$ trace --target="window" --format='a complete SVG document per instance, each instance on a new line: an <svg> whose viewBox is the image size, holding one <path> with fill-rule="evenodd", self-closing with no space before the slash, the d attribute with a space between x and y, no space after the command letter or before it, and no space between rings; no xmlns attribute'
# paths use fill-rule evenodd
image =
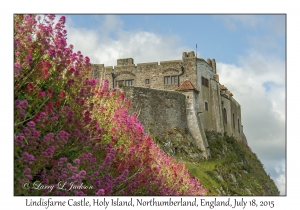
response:
<svg viewBox="0 0 300 210"><path fill-rule="evenodd" d="M124 86L124 80L118 80L120 81L116 81L116 87L119 87Z"/></svg>
<svg viewBox="0 0 300 210"><path fill-rule="evenodd" d="M134 84L134 80L125 80L125 86L133 86Z"/></svg>
<svg viewBox="0 0 300 210"><path fill-rule="evenodd" d="M240 134L240 126L239 117L238 120L238 131Z"/></svg>
<svg viewBox="0 0 300 210"><path fill-rule="evenodd" d="M172 84L174 84L178 83L178 77L176 76L171 76L171 80Z"/></svg>
<svg viewBox="0 0 300 210"><path fill-rule="evenodd" d="M120 80L116 81L116 87L129 86L134 86L134 80Z"/></svg>
<svg viewBox="0 0 300 210"><path fill-rule="evenodd" d="M235 130L235 125L234 112L233 115L233 127Z"/></svg>
<svg viewBox="0 0 300 210"><path fill-rule="evenodd" d="M177 84L178 82L178 76L165 76L164 79L164 84Z"/></svg>
<svg viewBox="0 0 300 210"><path fill-rule="evenodd" d="M223 110L223 119L225 124L227 124L227 113L225 107Z"/></svg>
<svg viewBox="0 0 300 210"><path fill-rule="evenodd" d="M208 110L208 104L209 103L205 102L205 110Z"/></svg>
<svg viewBox="0 0 300 210"><path fill-rule="evenodd" d="M150 84L150 79L146 79L145 82L145 84Z"/></svg>
<svg viewBox="0 0 300 210"><path fill-rule="evenodd" d="M170 76L165 76L164 79L164 84L170 84Z"/></svg>
<svg viewBox="0 0 300 210"><path fill-rule="evenodd" d="M208 87L209 87L209 84L208 79L207 79L203 77L202 78L202 85Z"/></svg>

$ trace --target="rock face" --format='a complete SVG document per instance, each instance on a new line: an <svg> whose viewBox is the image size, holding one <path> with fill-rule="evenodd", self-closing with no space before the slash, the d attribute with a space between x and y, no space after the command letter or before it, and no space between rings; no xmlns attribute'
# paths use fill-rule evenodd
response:
<svg viewBox="0 0 300 210"><path fill-rule="evenodd" d="M249 147L231 137L212 131L206 131L207 139L211 147L211 159L208 161L198 161L198 163L187 163L187 165L193 175L203 181L204 186L210 191L212 195L224 195L228 196L233 195L251 195L255 196L262 195L279 195L279 191L273 180L266 173L261 163L255 154L251 151Z"/></svg>
<svg viewBox="0 0 300 210"><path fill-rule="evenodd" d="M176 129L171 129L166 131L163 135L154 137L155 140L160 146L168 155L176 157L179 159L192 161L192 162L200 160L204 160L205 158L202 154L202 153L195 144L190 134L186 133L182 130L178 129L174 128Z"/></svg>

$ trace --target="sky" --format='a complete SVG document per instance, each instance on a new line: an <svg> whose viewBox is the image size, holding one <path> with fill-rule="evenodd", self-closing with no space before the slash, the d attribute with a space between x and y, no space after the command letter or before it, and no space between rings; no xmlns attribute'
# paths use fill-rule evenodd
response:
<svg viewBox="0 0 300 210"><path fill-rule="evenodd" d="M233 94L235 99L242 105L242 124L250 147L264 165L265 170L275 182L279 189L281 195L285 195L286 173L286 106L286 15L282 14L274 15L155 15L72 15L68 14L66 18L66 28L68 32L68 44L73 44L75 51L80 51L91 59L92 63L114 66L119 58L133 58L135 63L152 62L181 59L183 52L196 51L198 57L206 59L216 59L217 65L217 72L220 77L220 83L225 85Z"/></svg>

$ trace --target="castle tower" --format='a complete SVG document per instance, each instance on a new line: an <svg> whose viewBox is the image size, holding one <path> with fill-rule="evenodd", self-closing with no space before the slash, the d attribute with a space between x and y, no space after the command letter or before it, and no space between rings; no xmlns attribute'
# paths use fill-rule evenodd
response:
<svg viewBox="0 0 300 210"><path fill-rule="evenodd" d="M202 150L203 152L203 156L208 159L210 156L210 152L204 129L201 122L198 113L199 115L199 109L198 105L197 100L200 91L196 89L194 85L188 80L186 80L175 90L182 92L186 97L186 110L187 122L189 130L198 148Z"/></svg>

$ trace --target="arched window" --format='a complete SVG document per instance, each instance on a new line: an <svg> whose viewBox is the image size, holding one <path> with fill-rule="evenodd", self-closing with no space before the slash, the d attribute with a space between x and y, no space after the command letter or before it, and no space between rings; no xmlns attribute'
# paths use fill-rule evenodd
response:
<svg viewBox="0 0 300 210"><path fill-rule="evenodd" d="M240 126L239 117L238 120L238 131L240 134Z"/></svg>
<svg viewBox="0 0 300 210"><path fill-rule="evenodd" d="M227 113L225 107L223 110L223 119L225 124L227 124Z"/></svg>
<svg viewBox="0 0 300 210"><path fill-rule="evenodd" d="M233 127L235 130L235 123L234 112L233 115Z"/></svg>

